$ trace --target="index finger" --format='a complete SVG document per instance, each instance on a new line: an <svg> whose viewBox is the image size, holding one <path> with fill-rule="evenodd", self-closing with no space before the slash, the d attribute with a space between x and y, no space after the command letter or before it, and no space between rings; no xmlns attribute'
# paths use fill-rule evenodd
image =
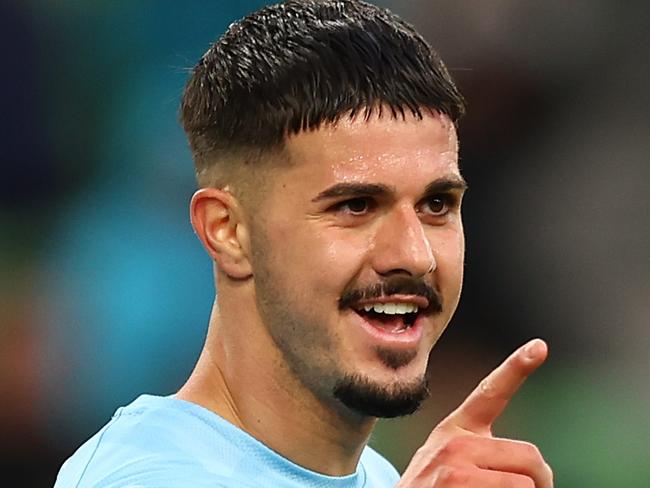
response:
<svg viewBox="0 0 650 488"><path fill-rule="evenodd" d="M518 349L499 366L480 382L477 387L466 399L446 420L463 429L478 433L489 431L492 424L500 415L519 388L531 373L537 369L546 359L548 351L546 343L540 339L534 339Z"/></svg>

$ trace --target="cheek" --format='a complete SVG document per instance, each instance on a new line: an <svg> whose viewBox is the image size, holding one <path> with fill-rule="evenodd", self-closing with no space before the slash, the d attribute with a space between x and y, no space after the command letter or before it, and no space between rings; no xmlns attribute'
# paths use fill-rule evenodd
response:
<svg viewBox="0 0 650 488"><path fill-rule="evenodd" d="M337 300L341 292L359 270L368 246L367 238L341 229L315 229L312 225L299 226L293 225L276 225L269 237L273 248L272 267L293 283L295 288L306 296L315 292L319 294L333 294Z"/></svg>
<svg viewBox="0 0 650 488"><path fill-rule="evenodd" d="M357 231L351 232L341 229L327 229L319 235L314 237L311 241L313 253L310 253L307 265L315 281L318 291L328 293L338 300L342 292L358 275L363 266L368 247L367 239Z"/></svg>
<svg viewBox="0 0 650 488"><path fill-rule="evenodd" d="M323 254L325 257L326 265L333 269L339 268L346 269L352 272L357 271L370 246L369 239L364 235L356 231L352 232L340 229L337 229L333 231L324 233L322 241L323 245Z"/></svg>

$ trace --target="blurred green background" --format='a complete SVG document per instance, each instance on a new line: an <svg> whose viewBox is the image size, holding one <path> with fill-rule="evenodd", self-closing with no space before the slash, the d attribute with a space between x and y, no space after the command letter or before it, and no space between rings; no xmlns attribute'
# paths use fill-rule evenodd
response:
<svg viewBox="0 0 650 488"><path fill-rule="evenodd" d="M378 1L415 24L440 52L469 101L469 114L461 123L461 165L470 187L464 210L468 241L466 283L460 310L432 355L430 369L432 397L416 416L382 423L371 442L402 470L429 432L512 349L530 337L541 336L551 344L549 362L530 379L496 427L497 434L530 440L538 444L555 471L558 488L650 487L650 358L650 155L649 44L649 6L641 1L582 0L537 2L514 0ZM187 208L194 186L191 157L176 117L180 95L189 70L229 23L266 2L197 1L5 0L0 4L1 101L0 162L0 464L5 480L18 480L10 486L52 486L59 465L119 407L142 393L172 394L188 375L202 345L213 294L210 262L191 231Z"/></svg>

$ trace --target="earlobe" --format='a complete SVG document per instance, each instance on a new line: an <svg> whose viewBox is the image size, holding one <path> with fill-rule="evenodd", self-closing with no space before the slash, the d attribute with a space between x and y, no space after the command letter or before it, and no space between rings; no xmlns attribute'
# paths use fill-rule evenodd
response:
<svg viewBox="0 0 650 488"><path fill-rule="evenodd" d="M208 253L216 263L219 269L232 278L237 279L244 279L250 277L252 272L247 252L248 246L247 242L248 234L245 223L241 217L241 209L236 199L232 194L225 190L213 188L201 188L193 195L190 208L190 215L193 228Z"/></svg>

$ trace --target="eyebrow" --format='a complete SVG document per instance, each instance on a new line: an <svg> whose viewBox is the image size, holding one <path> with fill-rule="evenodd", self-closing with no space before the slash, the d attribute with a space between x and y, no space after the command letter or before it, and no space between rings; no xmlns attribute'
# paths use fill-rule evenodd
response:
<svg viewBox="0 0 650 488"><path fill-rule="evenodd" d="M312 201L313 203L328 199L346 197L373 196L384 194L393 193L396 191L395 187L382 184L366 183L338 183L326 189L318 194ZM463 178L454 176L455 177L442 177L431 182L425 187L424 195L454 190L461 191L467 190L467 184Z"/></svg>
<svg viewBox="0 0 650 488"><path fill-rule="evenodd" d="M396 190L392 187L382 184L362 183L339 183L328 188L320 193L314 198L313 197L312 202L317 202L327 199L344 197L367 196L372 196L389 193Z"/></svg>
<svg viewBox="0 0 650 488"><path fill-rule="evenodd" d="M459 191L463 191L467 190L468 186L465 180L460 176L456 176L452 177L443 177L435 180L428 184L425 190L425 194L430 195L428 194L450 191L454 190Z"/></svg>

